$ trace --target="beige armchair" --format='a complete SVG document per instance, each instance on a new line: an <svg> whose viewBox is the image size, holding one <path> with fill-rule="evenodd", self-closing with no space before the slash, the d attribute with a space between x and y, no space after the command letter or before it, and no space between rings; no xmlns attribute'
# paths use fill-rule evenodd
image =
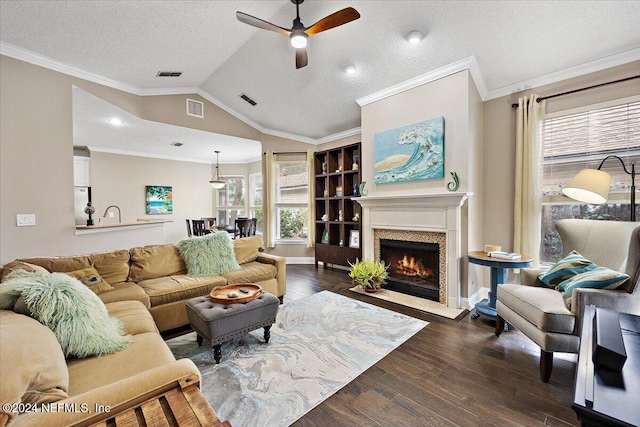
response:
<svg viewBox="0 0 640 427"><path fill-rule="evenodd" d="M497 315L495 335L499 336L502 332L506 321L536 343L541 348L540 361L540 377L543 382L548 382L552 371L554 352L578 353L581 318L585 306L590 305L640 315L640 229L640 223L573 219L564 219L556 222L556 227L562 240L564 256L574 250L598 265L628 274L630 278L620 288L613 290L590 289L584 288L575 289L571 296L571 310L568 309L560 292L548 287L537 279L539 271L534 269L522 269L521 284L502 284L498 286L496 307Z"/></svg>

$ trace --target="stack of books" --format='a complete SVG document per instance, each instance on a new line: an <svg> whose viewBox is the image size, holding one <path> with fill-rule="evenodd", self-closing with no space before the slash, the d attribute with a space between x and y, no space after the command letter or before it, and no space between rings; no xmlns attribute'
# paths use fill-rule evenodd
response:
<svg viewBox="0 0 640 427"><path fill-rule="evenodd" d="M521 254L501 251L491 251L486 254L491 258L501 259L512 260L516 260L521 259Z"/></svg>

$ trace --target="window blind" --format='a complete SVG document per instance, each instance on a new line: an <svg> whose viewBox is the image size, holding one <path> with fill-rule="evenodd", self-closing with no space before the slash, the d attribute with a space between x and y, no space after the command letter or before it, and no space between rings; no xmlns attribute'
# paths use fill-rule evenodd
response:
<svg viewBox="0 0 640 427"><path fill-rule="evenodd" d="M587 168L596 169L606 156L615 155L621 157L629 169L631 162L636 162L640 169L640 100L622 104L564 115L558 115L545 119L542 124L543 128L544 159L543 164L543 196L552 196L560 193L561 188L582 169ZM631 184L630 176L624 172L619 161L610 158L601 168L612 175L611 193L629 193Z"/></svg>

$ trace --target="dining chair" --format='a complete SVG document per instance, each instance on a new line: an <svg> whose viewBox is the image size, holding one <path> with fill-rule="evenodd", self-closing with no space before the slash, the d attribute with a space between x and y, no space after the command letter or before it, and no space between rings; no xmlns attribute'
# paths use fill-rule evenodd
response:
<svg viewBox="0 0 640 427"><path fill-rule="evenodd" d="M189 219L186 219L187 235L188 237L192 237L192 232L191 223Z"/></svg>
<svg viewBox="0 0 640 427"><path fill-rule="evenodd" d="M252 235L251 232L253 221L253 219L247 218L239 218L235 220L234 238L239 238L246 237ZM253 233L255 235L255 227Z"/></svg>
<svg viewBox="0 0 640 427"><path fill-rule="evenodd" d="M192 222L193 234L195 236L202 236L211 232L205 228L205 221L203 220L197 220L195 219L190 221Z"/></svg>

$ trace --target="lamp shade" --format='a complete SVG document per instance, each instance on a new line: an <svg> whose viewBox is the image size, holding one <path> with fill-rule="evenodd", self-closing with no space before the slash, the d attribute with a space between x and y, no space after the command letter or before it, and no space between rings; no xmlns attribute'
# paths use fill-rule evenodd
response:
<svg viewBox="0 0 640 427"><path fill-rule="evenodd" d="M611 181L611 175L601 170L591 169L583 169L562 189L562 193L567 196L578 201L591 204L602 204L606 202L608 197Z"/></svg>
<svg viewBox="0 0 640 427"><path fill-rule="evenodd" d="M211 185L214 189L222 189L226 184L226 182L222 180L218 180L212 179L213 180L209 181Z"/></svg>
<svg viewBox="0 0 640 427"><path fill-rule="evenodd" d="M219 155L220 151L217 150L215 151L216 155L216 159L215 176L209 182L214 189L219 190L226 186L226 181L221 178L219 171Z"/></svg>

